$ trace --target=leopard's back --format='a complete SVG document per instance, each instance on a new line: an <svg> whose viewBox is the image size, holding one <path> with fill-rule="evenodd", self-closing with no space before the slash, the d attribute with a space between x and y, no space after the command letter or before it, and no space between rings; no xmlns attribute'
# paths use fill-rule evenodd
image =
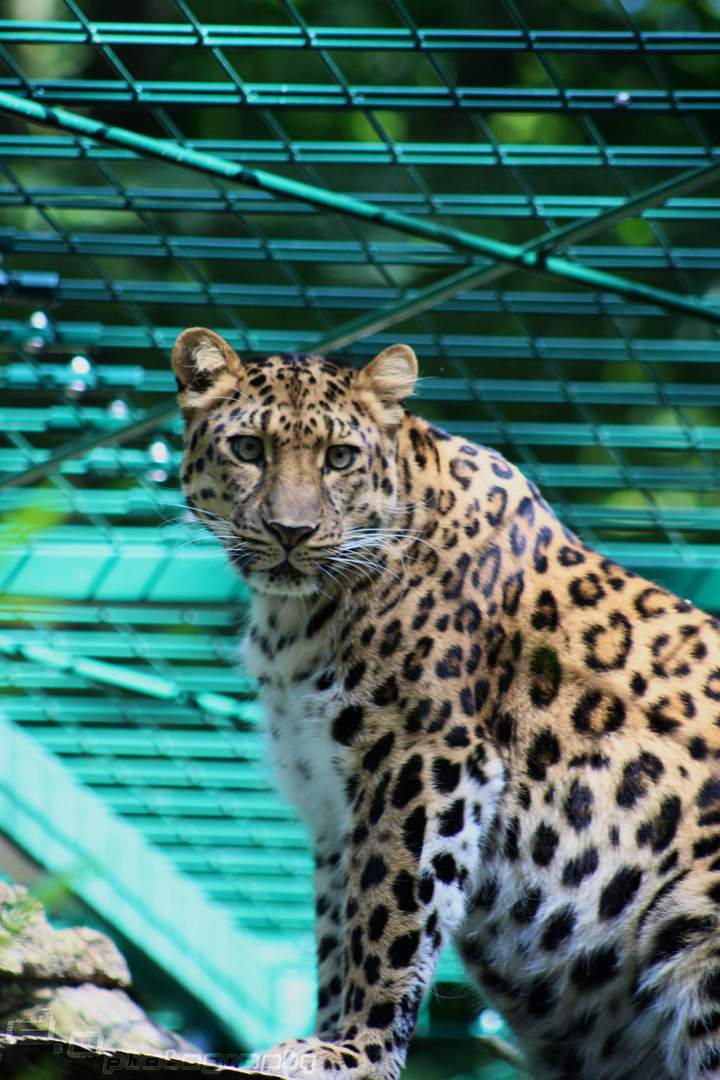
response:
<svg viewBox="0 0 720 1080"><path fill-rule="evenodd" d="M685 601L602 558L564 530L534 488L512 468L488 451L464 497L476 501L498 533L495 543L464 544L464 551L482 572L472 595L483 597L485 622L475 637L484 651L482 707L472 718L474 738L493 745L507 768L507 780L487 837L471 909L456 938L468 968L519 1035L538 1076L638 1077L652 1067L654 1076L714 1075L719 1059L711 1033L720 1028L720 765L720 637L718 623ZM439 641L461 663L469 650L461 633ZM452 627L458 601L436 615L434 630Z"/></svg>

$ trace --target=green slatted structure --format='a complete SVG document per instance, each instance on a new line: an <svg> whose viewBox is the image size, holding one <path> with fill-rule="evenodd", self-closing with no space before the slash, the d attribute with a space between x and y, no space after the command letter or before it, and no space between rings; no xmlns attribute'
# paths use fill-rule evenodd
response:
<svg viewBox="0 0 720 1080"><path fill-rule="evenodd" d="M414 346L423 378L413 408L445 427L503 451L540 486L565 522L601 551L712 611L720 611L720 240L720 3L716 0L477 0L352 0L334 5L325 0L154 0L132 6L137 22L109 22L101 0L4 0L0 31L0 715L23 736L58 757L70 779L130 827L153 855L266 952L272 971L293 951L298 987L311 994L311 860L298 816L276 796L263 761L254 686L236 667L237 634L248 600L241 584L183 508L177 480L182 438L168 361L175 335L187 325L212 325L241 352L306 349L341 352L359 365L396 339ZM460 976L453 956L442 961L445 981Z"/></svg>

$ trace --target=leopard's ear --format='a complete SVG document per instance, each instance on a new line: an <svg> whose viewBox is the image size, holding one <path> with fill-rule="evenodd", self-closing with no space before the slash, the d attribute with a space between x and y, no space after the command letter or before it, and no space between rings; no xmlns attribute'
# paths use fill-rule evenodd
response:
<svg viewBox="0 0 720 1080"><path fill-rule="evenodd" d="M402 415L400 408L402 401L412 393L418 370L418 364L414 351L408 345L397 344L387 348L372 360L359 374L359 381L362 388L373 393L385 408L389 422L399 423Z"/></svg>
<svg viewBox="0 0 720 1080"><path fill-rule="evenodd" d="M178 391L183 405L183 397L188 399L203 395L207 391L225 374L235 377L239 373L241 365L240 359L232 348L220 335L209 329L195 326L182 332L175 343L172 356L172 364L178 384Z"/></svg>

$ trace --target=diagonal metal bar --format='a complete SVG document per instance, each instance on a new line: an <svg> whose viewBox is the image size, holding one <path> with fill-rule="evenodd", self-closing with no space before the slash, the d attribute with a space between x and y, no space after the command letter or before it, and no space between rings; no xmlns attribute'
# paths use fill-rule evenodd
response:
<svg viewBox="0 0 720 1080"><path fill-rule="evenodd" d="M631 217L637 216L645 210L659 206L671 197L688 194L707 184L720 174L720 160L716 160L656 185L637 195L624 200L617 206L592 217L578 220L554 230L541 239L538 245L541 250L556 250L565 248L569 243L577 243L612 227Z"/></svg>
<svg viewBox="0 0 720 1080"><path fill-rule="evenodd" d="M4 751L0 759L0 822L5 833L13 837L40 865L72 882L72 891L164 969L192 995L204 1002L223 1022L240 1046L267 1045L279 1037L276 979L297 954L291 942L284 942L285 954L278 963L257 936L239 926L222 905L213 901L142 836L139 830L110 811L104 799L73 778L67 766L12 720L8 712L0 709L0 734ZM304 991L312 996L312 981Z"/></svg>
<svg viewBox="0 0 720 1080"><path fill-rule="evenodd" d="M92 681L114 686L143 695L164 700L181 701L194 705L203 711L247 722L257 720L257 710L253 703L239 702L228 695L209 692L188 690L176 681L130 667L76 655L39 644L22 644L10 636L0 634L0 652L11 656L20 655L26 660L71 672Z"/></svg>
<svg viewBox="0 0 720 1080"><path fill-rule="evenodd" d="M111 144L133 149L144 155L238 182L251 187L307 203L321 209L363 220L474 255L481 255L528 271L551 275L593 289L600 289L628 297L641 298L661 307L720 323L720 308L711 307L699 301L589 268L543 252L529 250L462 230L453 229L397 212L383 209L359 199L335 193L260 170L237 164L166 141L144 136L127 129L109 125L54 107L49 107L0 91L0 109L39 123L69 131Z"/></svg>
<svg viewBox="0 0 720 1080"><path fill-rule="evenodd" d="M493 262L489 265L468 268L418 292L415 296L385 309L347 322L312 346L318 351L346 346L365 335L375 333L451 298L462 290L489 283L507 275L515 269L513 265ZM625 200L618 206L597 214L589 220L582 219L551 231L521 247L523 252L548 252L591 237L666 201L670 197L688 193L708 183L720 173L720 160L707 164L654 186L646 191Z"/></svg>
<svg viewBox="0 0 720 1080"><path fill-rule="evenodd" d="M313 349L322 352L338 349L386 328L453 297L460 291L496 280L512 272L514 266L493 262L480 268L471 266L432 285L403 301L376 312L348 321L313 343ZM720 160L696 168L655 186L588 220L582 219L552 231L524 245L526 251L546 251L591 237L674 196L688 193L710 182L720 171ZM56 454L31 468L0 478L0 488L27 485L41 479L65 461L75 458L96 447L111 444L120 444L157 427L177 413L177 406L173 398L148 410L140 417L103 433L86 436L69 444Z"/></svg>
<svg viewBox="0 0 720 1080"><path fill-rule="evenodd" d="M162 402L148 410L140 417L129 423L99 434L95 433L77 440L65 446L62 450L35 466L17 473L12 474L0 480L0 487L11 487L29 484L41 479L65 461L78 457L90 450L105 445L125 442L155 428L174 415L177 410L177 404L174 400Z"/></svg>

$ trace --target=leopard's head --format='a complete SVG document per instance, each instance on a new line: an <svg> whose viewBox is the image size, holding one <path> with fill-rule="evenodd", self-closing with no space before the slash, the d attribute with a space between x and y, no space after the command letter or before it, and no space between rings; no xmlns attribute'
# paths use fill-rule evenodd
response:
<svg viewBox="0 0 720 1080"><path fill-rule="evenodd" d="M402 401L412 390L418 366L413 350L403 344L389 347L359 372L337 360L301 354L260 356L242 362L226 341L212 330L194 327L180 334L172 358L185 425L185 450L181 477L187 505L224 544L233 563L254 590L281 595L309 595L331 589L373 565L386 536L391 534L401 500L398 491L398 430L403 417Z"/></svg>

